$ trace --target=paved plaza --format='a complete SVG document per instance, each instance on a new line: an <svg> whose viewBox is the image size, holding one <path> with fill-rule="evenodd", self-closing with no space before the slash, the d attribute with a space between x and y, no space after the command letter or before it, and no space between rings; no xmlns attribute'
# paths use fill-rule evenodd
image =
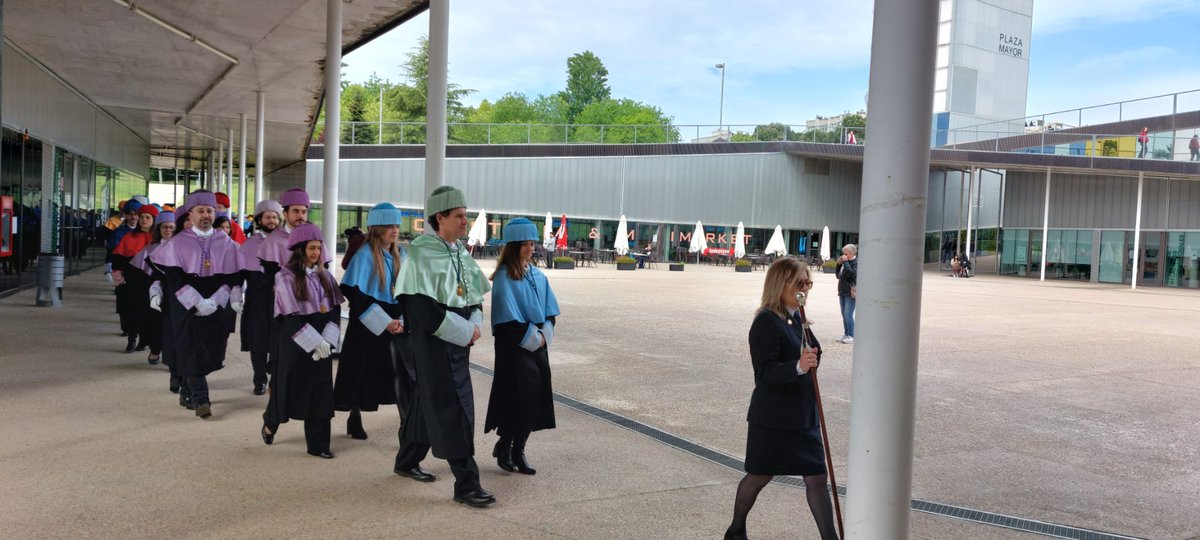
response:
<svg viewBox="0 0 1200 540"><path fill-rule="evenodd" d="M202 421L177 405L163 366L147 366L144 353L124 354L109 286L99 271L68 278L62 308L34 308L32 290L0 301L0 537L191 538L719 538L729 519L739 471L568 406L557 405L558 429L533 434L527 452L538 473L531 477L502 472L489 455L495 434L482 435L493 357L490 335L475 349L476 445L483 483L500 501L488 510L469 509L450 501L452 480L446 462L430 458L424 464L440 480L425 485L391 474L399 418L393 408L363 415L370 440L356 442L345 435L345 415L335 417L331 462L306 455L300 422L284 423L273 446L264 446L257 434L266 397L252 396L249 355L232 352L224 369L211 376L214 418ZM1146 289L993 277L954 279L930 271L924 281L913 497L920 501L1128 536L1161 539L1200 539L1200 290ZM728 267L689 265L683 274L662 269L627 272L601 267L546 271L563 308L551 361L557 393L739 460L744 455L746 410L753 385L746 337L766 272L738 274ZM853 346L834 341L841 333L834 276L818 273L807 310L826 351L819 374L838 480L855 489L845 464ZM765 489L749 520L749 534L759 538L815 538L802 489L777 483ZM911 538L1039 538L1036 534L913 511Z"/></svg>

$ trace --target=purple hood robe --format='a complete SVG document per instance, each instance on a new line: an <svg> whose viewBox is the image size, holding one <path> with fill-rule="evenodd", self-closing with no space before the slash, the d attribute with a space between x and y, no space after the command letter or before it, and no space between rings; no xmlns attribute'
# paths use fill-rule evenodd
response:
<svg viewBox="0 0 1200 540"><path fill-rule="evenodd" d="M176 267L187 273L203 277L234 274L239 272L237 256L238 246L224 231L217 230L209 238L200 238L189 228L176 233L171 240L163 244L150 255L150 261L161 267ZM212 264L204 265L206 259Z"/></svg>

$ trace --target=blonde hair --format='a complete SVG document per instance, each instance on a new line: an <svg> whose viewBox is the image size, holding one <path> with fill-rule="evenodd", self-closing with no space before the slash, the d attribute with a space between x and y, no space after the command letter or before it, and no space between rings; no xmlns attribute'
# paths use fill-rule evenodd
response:
<svg viewBox="0 0 1200 540"><path fill-rule="evenodd" d="M401 267L401 257L397 243L388 243L383 237L388 233L389 225L374 225L368 227L368 246L373 258L373 274L376 275L382 289L386 291L391 291ZM393 262L392 276L385 275L385 267L383 254L385 250L391 254Z"/></svg>
<svg viewBox="0 0 1200 540"><path fill-rule="evenodd" d="M759 309L770 311L784 318L788 317L787 309L783 302L782 296L785 289L801 280L810 280L807 264L795 257L788 256L779 259L772 263L767 272L764 282L764 286Z"/></svg>

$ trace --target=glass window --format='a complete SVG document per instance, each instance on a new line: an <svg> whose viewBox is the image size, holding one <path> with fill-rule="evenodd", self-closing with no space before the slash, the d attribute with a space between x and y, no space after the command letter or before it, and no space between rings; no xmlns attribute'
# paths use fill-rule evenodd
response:
<svg viewBox="0 0 1200 540"><path fill-rule="evenodd" d="M938 47L936 55L936 67L941 68L948 67L949 63L949 49L947 45L943 45Z"/></svg>
<svg viewBox="0 0 1200 540"><path fill-rule="evenodd" d="M1101 235L1099 281L1109 283L1122 283L1125 236L1125 231L1103 231Z"/></svg>
<svg viewBox="0 0 1200 540"><path fill-rule="evenodd" d="M947 22L951 20L953 15L953 0L941 0L939 6L939 22Z"/></svg>
<svg viewBox="0 0 1200 540"><path fill-rule="evenodd" d="M947 44L950 42L951 32L951 22L944 22L939 24L938 31L938 38L937 42L940 46L942 44Z"/></svg>

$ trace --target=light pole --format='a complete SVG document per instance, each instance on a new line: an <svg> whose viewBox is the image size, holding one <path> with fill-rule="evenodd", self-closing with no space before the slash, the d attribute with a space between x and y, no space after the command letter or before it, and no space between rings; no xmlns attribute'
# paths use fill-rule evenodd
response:
<svg viewBox="0 0 1200 540"><path fill-rule="evenodd" d="M720 134L723 128L723 98L724 90L725 68L725 63L719 63L714 66L721 70L721 84L719 117L718 134Z"/></svg>

